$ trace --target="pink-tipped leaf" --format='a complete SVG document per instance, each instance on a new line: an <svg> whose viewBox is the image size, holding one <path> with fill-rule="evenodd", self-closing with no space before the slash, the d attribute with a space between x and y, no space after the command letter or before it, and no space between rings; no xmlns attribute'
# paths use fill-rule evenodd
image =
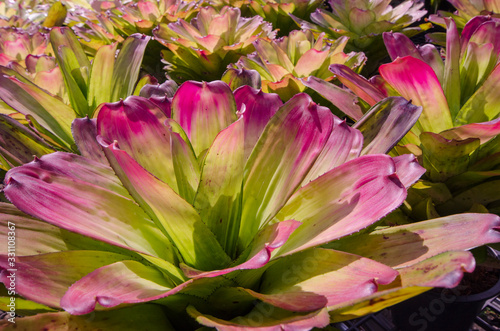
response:
<svg viewBox="0 0 500 331"><path fill-rule="evenodd" d="M155 222L157 229L161 229L164 234L172 241L187 265L203 270L212 270L227 266L230 260L219 244L215 236L201 219L199 214L192 206L173 191L169 186L147 171L126 152L118 148L116 143L109 145L103 144L105 153L111 165L119 178L135 200Z"/></svg>
<svg viewBox="0 0 500 331"><path fill-rule="evenodd" d="M179 166L175 162L177 158L184 158L187 163L181 166L195 170L193 172L185 174L193 177L197 183L199 172L194 156L190 148L183 148L185 144L179 136L163 123L168 120L163 112L154 104L145 98L132 96L124 100L114 103L104 104L100 109L97 120L97 134L107 141L117 141L121 149L125 151L142 166L154 175L167 184L175 191L191 201L194 195L193 188L189 190L181 189L194 179L179 175Z"/></svg>
<svg viewBox="0 0 500 331"><path fill-rule="evenodd" d="M74 232L123 248L171 260L171 254L167 239L147 216L142 209L133 202L120 184L116 183L116 178L108 168L101 164L77 156L73 157L69 154L49 154L29 164L10 170L6 175L4 192L9 200L22 211L64 229ZM69 155L69 159L63 156ZM61 155L62 159L58 161Z"/></svg>
<svg viewBox="0 0 500 331"><path fill-rule="evenodd" d="M365 101L371 106L373 106L384 98L384 95L371 83L365 78L357 74L348 67L344 65L338 64L332 64L329 68L345 86L352 90L355 94Z"/></svg>
<svg viewBox="0 0 500 331"><path fill-rule="evenodd" d="M22 257L17 257L16 263L16 292L25 298L55 308L61 308L60 301L68 288L72 284L96 269L105 265L126 259L126 256L114 253L101 251L82 250L80 251L72 251L58 252ZM8 277L10 273L8 269L12 269L9 264L7 255L0 256L0 281L7 285L11 283Z"/></svg>
<svg viewBox="0 0 500 331"><path fill-rule="evenodd" d="M158 269L143 264L137 261L128 260L124 260L100 267L72 284L61 299L61 307L73 315L81 315L90 313L96 308L96 304L106 308L118 306L123 303L141 303L155 300L175 294L189 285L191 281L185 282L175 287L172 284Z"/></svg>
<svg viewBox="0 0 500 331"><path fill-rule="evenodd" d="M379 69L382 77L407 100L411 100L414 105L422 106L422 113L419 120L419 127L424 131L428 131L438 133L452 126L452 121L447 101L438 79L436 75L430 66L422 61L412 57L409 56L400 58L391 63L383 65Z"/></svg>
<svg viewBox="0 0 500 331"><path fill-rule="evenodd" d="M231 90L227 84L221 81L207 82L200 83L192 81L188 81L179 88L173 98L172 103L172 118L184 129L192 144L196 155L198 155L210 146L218 133L236 120L236 104Z"/></svg>
<svg viewBox="0 0 500 331"><path fill-rule="evenodd" d="M87 117L83 118L76 118L73 122L71 127L74 139L79 151L81 155L87 158L104 164L108 164L107 160L103 152L100 144L96 141L97 134L96 119L90 119Z"/></svg>
<svg viewBox="0 0 500 331"><path fill-rule="evenodd" d="M285 245L277 251L276 255L288 254L326 243L354 233L372 224L399 206L406 197L406 190L396 174L393 159L386 155L370 155L357 158L337 167L298 190L276 216L274 221L281 221L287 219L292 219L302 222L301 226L295 231Z"/></svg>
<svg viewBox="0 0 500 331"><path fill-rule="evenodd" d="M234 91L234 96L239 113L243 118L245 130L244 151L245 160L249 157L254 147L265 127L269 121L283 103L277 94L271 93L265 93L249 86L243 86Z"/></svg>
<svg viewBox="0 0 500 331"><path fill-rule="evenodd" d="M344 113L351 118L358 121L363 115L363 109L359 104L358 97L346 90L335 85L313 76L311 76L300 80L304 85L314 90L337 107Z"/></svg>
<svg viewBox="0 0 500 331"><path fill-rule="evenodd" d="M308 183L336 167L341 165L346 162L355 158L359 157L363 144L363 137L360 131L349 126L345 120L340 120L338 117L334 116L334 122L332 131L328 140L313 166L303 181L301 186L307 185Z"/></svg>

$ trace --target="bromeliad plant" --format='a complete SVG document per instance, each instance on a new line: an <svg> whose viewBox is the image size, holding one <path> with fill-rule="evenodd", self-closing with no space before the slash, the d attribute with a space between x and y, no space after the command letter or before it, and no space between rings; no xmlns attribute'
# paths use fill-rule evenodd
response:
<svg viewBox="0 0 500 331"><path fill-rule="evenodd" d="M456 12L452 13L444 11L439 11L437 15L431 15L430 20L439 24L443 24L443 18L448 17L452 18L455 22L459 30L463 29L467 22L477 16L485 15L489 15L498 16L500 13L500 1L496 0L482 0L478 1L462 0L448 0L457 10Z"/></svg>
<svg viewBox="0 0 500 331"><path fill-rule="evenodd" d="M422 24L417 27L410 27L410 25L422 18L427 13L422 8L424 4L423 1L407 0L394 7L390 6L391 0L363 0L359 1L337 0L330 0L331 12L324 9L317 9L311 16L312 24L306 21L296 19L303 29L309 29L317 33L324 32L331 39L336 39L345 36L350 38L347 47L348 51L364 52L369 59L368 72L370 73L378 67L380 60L387 55L382 40L382 33L390 31L402 33L410 37L428 29L430 24Z"/></svg>
<svg viewBox="0 0 500 331"><path fill-rule="evenodd" d="M495 18L478 16L467 23L460 36L453 20L446 19L448 27L446 45L446 57L444 63L434 45L426 45L418 48L403 34L385 34L384 38L389 52L394 62L380 66L381 77L375 77L369 81L355 74L346 67L332 66L332 71L363 100L371 104L389 95L400 95L423 107L422 115L410 132L396 149L398 153L411 152L419 156L421 163L427 170L424 180L413 187L409 201L412 206L411 217L418 220L470 211L487 211L499 213L500 201L495 191L498 184L499 166L500 100L497 92L500 70L500 49L498 41L500 34L500 26Z"/></svg>
<svg viewBox="0 0 500 331"><path fill-rule="evenodd" d="M26 67L25 60L28 55L37 56L42 55L46 55L51 52L49 45L48 35L39 32L33 33L29 33L21 29L13 28L4 28L0 28L0 66L16 65Z"/></svg>
<svg viewBox="0 0 500 331"><path fill-rule="evenodd" d="M97 137L89 135L76 141L80 148L94 151L89 158L61 152L47 155L8 172L3 193L26 215L7 204L1 204L0 224L5 230L10 219L24 225L16 227L16 291L23 297L57 311L16 319L16 327L45 327L69 321L75 327L112 327L115 318L149 308L151 320L135 315L142 322L141 329L193 330L205 325L220 330L255 330L310 329L377 310L426 290L428 286L455 286L464 270L469 272L475 267L471 253L462 250L499 240L500 217L488 214L468 214L410 225L358 233L404 202L407 188L424 172L410 154L394 158L369 152L390 149L399 138L378 133L377 121L389 113L395 132L406 133L408 113L414 121L421 110L400 98L389 98L373 110L378 116L366 119L363 134L335 117L329 109L316 105L307 94L299 94L283 105L278 96L244 86L233 93L225 82L199 83L190 81L182 85L173 97L170 111L161 110L144 98L134 96L118 102L101 105L97 119ZM8 284L8 257L3 250L0 279ZM3 321L4 331L14 326ZM96 310L92 318L84 316Z"/></svg>
<svg viewBox="0 0 500 331"><path fill-rule="evenodd" d="M236 65L241 69L249 69L256 70L261 75L263 91L277 93L283 101L287 101L295 95L306 90L300 79L313 76L326 81L330 81L334 79L333 75L328 69L331 64L343 64L357 71L361 70L366 58L363 53L353 53L345 54L343 51L349 38L343 37L333 42L325 40L323 32L316 39L310 30L294 30L289 36L273 40L261 38L253 42L256 52L240 58Z"/></svg>
<svg viewBox="0 0 500 331"><path fill-rule="evenodd" d="M94 40L97 35L102 35L102 29L113 36L117 35L126 38L135 33L139 33L151 35L153 29L160 23L169 23L174 22L181 18L189 20L195 16L199 9L197 1L169 0L162 0L158 1L150 0L131 1L127 2L119 0L115 1L92 1L92 10L80 9L70 16L72 20L80 23L77 29L81 34L86 29L81 26L82 22L86 27L94 32ZM85 14L82 18L79 11ZM90 38L90 33L85 35Z"/></svg>
<svg viewBox="0 0 500 331"><path fill-rule="evenodd" d="M66 98L63 79L60 70L56 66L55 59L51 56L53 53L49 43L49 38L48 34L38 32L30 33L24 30L16 28L0 28L0 66L6 67L13 70L18 74L34 82L38 85L43 86L48 91L64 99ZM15 112L2 101L0 107L0 112L7 114Z"/></svg>
<svg viewBox="0 0 500 331"><path fill-rule="evenodd" d="M259 38L274 38L275 34L271 25L258 16L247 18L242 17L239 9L225 6L219 11L211 7L203 7L195 18L189 23L181 19L175 23L161 24L154 30L154 37L169 49L162 51L162 55L167 64L166 70L169 76L178 83L191 79L212 81L221 79L229 64L235 63L242 56L256 51L252 43Z"/></svg>
<svg viewBox="0 0 500 331"><path fill-rule="evenodd" d="M268 1L262 0L249 0L245 7L251 15L258 15L264 18L264 20L271 23L274 27L279 29L278 34L281 36L287 36L293 30L297 29L297 25L290 14L299 19L309 21L310 15L324 2L319 0L272 0Z"/></svg>
<svg viewBox="0 0 500 331"><path fill-rule="evenodd" d="M69 28L53 28L50 37L52 48L57 49L56 60L59 65L48 72L42 72L27 78L13 70L0 66L0 97L9 107L4 112L17 114L8 116L0 116L0 163L0 167L6 170L30 161L33 155L40 156L54 150L77 152L71 130L73 121L78 117L87 117L92 118L96 109L101 103L116 101L134 94L139 94L141 87L150 81L148 76L138 82L139 73L144 51L150 38L139 35L134 35L126 39L116 57L117 44L107 45L100 48L91 63L80 44ZM54 64L46 58L27 57L27 65L38 67L50 66Z"/></svg>

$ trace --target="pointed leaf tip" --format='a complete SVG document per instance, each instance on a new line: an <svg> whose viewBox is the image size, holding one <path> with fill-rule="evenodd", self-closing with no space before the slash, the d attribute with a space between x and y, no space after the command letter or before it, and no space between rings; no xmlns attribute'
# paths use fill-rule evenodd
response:
<svg viewBox="0 0 500 331"><path fill-rule="evenodd" d="M210 147L217 134L236 120L236 103L232 92L228 85L222 81L204 82L187 81L180 86L173 97L171 106L172 118L184 129L192 144L197 156L204 150Z"/></svg>
<svg viewBox="0 0 500 331"><path fill-rule="evenodd" d="M395 59L392 63L382 65L380 68L380 74L391 86L407 100L411 100L416 106L422 106L422 113L418 121L421 130L433 132L437 133L452 127L452 123L451 116L447 101L440 83L433 69L426 63L420 60L410 56Z"/></svg>

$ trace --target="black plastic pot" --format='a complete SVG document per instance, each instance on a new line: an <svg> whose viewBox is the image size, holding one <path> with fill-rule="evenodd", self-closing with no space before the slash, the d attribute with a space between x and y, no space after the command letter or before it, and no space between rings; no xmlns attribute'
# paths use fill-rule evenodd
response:
<svg viewBox="0 0 500 331"><path fill-rule="evenodd" d="M453 289L446 289L436 288L396 305L391 308L393 320L398 330L405 331L468 331L472 325L475 318L482 308L486 301L500 294L500 278L493 287L486 291L477 294L469 295L461 295L460 290L460 286Z"/></svg>

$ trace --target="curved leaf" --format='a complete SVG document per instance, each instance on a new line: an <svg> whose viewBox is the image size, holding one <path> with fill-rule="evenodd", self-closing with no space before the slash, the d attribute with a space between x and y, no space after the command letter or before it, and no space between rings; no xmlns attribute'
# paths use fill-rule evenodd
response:
<svg viewBox="0 0 500 331"><path fill-rule="evenodd" d="M413 105L408 101L401 97L389 97L384 99L371 108L353 127L359 130L363 134L364 140L363 155L381 153L388 153L406 134L414 125L417 121L422 111L422 107L418 107Z"/></svg>
<svg viewBox="0 0 500 331"><path fill-rule="evenodd" d="M382 34L384 43L386 47L388 53L392 61L396 60L398 57L411 56L420 60L424 60L421 56L417 48L411 40L411 39L402 33L384 32Z"/></svg>
<svg viewBox="0 0 500 331"><path fill-rule="evenodd" d="M245 128L244 151L245 160L247 160L265 127L269 121L283 103L277 94L271 93L265 93L260 90L255 89L249 86L242 86L234 91L234 95L238 111L241 117L242 115Z"/></svg>
<svg viewBox="0 0 500 331"><path fill-rule="evenodd" d="M348 116L355 120L359 120L363 115L363 109L359 105L358 97L346 90L324 80L311 76L300 80L304 85L314 90L337 107Z"/></svg>
<svg viewBox="0 0 500 331"><path fill-rule="evenodd" d="M343 84L351 90L358 96L372 106L381 101L384 97L383 93L377 89L375 85L374 85L363 77L357 74L348 67L344 65L338 64L332 64L329 68L337 77Z"/></svg>
<svg viewBox="0 0 500 331"><path fill-rule="evenodd" d="M148 172L124 151L119 149L115 144L104 146L106 155L111 165L124 185L137 202L155 222L156 228L161 230L172 242L180 253L187 265L204 270L211 270L225 267L230 263L230 259L222 249L215 236L202 221L199 215L193 207L179 196L166 184Z"/></svg>
<svg viewBox="0 0 500 331"><path fill-rule="evenodd" d="M481 144L486 143L500 134L500 118L487 122L477 123L473 123L460 126L441 132L440 135L445 138L451 140L465 140L471 138L479 138Z"/></svg>
<svg viewBox="0 0 500 331"><path fill-rule="evenodd" d="M171 260L172 252L169 248L167 239L142 210L127 196L121 195L124 189L115 183L116 177L108 177L101 169L104 165L81 158L73 162L70 157L69 164L59 164L63 170L59 169L56 161L52 165L44 157L29 164L10 170L6 176L6 185L4 191L8 199L24 212L57 226L116 246ZM95 177L89 176L93 172L101 175ZM54 158L54 153L47 158ZM83 169L85 173L78 173ZM92 178L86 182L87 177Z"/></svg>
<svg viewBox="0 0 500 331"><path fill-rule="evenodd" d="M329 323L329 317L328 312L324 309L303 315L289 312L280 314L282 316L278 319L271 315L277 308L262 305L258 305L255 309L245 316L235 318L234 320L228 321L209 315L198 312L194 307L190 306L187 309L188 313L201 324L206 326L216 328L220 331L238 331L248 329L256 331L271 331L294 330L308 330L315 327L321 328L326 327Z"/></svg>
<svg viewBox="0 0 500 331"><path fill-rule="evenodd" d="M391 63L382 65L379 70L382 77L407 100L411 100L414 105L422 106L422 113L419 119L419 129L436 133L452 127L452 122L449 107L437 76L429 65L420 60L409 56L400 58Z"/></svg>
<svg viewBox="0 0 500 331"><path fill-rule="evenodd" d="M310 182L336 167L341 165L346 162L355 158L359 157L363 143L363 137L360 131L350 127L345 120L340 120L338 117L334 116L334 122L332 131L328 140L313 166L302 182L301 187L306 185Z"/></svg>
<svg viewBox="0 0 500 331"><path fill-rule="evenodd" d="M180 266L184 272L188 277L193 278L214 277L227 274L236 270L255 269L259 268L265 265L270 261L272 252L283 245L288 239L290 235L296 228L300 226L300 223L292 220L288 220L282 222L267 226L255 237L254 241L250 247L247 260L242 263L226 269L205 272L184 266ZM248 254L244 254L241 256L245 256Z"/></svg>
<svg viewBox="0 0 500 331"><path fill-rule="evenodd" d="M464 272L471 272L474 270L475 262L471 253L461 251L457 252L453 251L440 254L420 262L412 266L400 269L398 279L390 285L386 286L378 292L362 299L349 302L349 306L331 312L332 319L334 322L360 317L384 309L428 290L432 287L443 287L452 288L458 284Z"/></svg>
<svg viewBox="0 0 500 331"><path fill-rule="evenodd" d="M386 155L370 155L354 159L334 169L298 190L276 216L274 221L293 219L303 223L292 235L283 247L277 250L276 256L288 254L326 243L358 231L370 225L400 205L406 197L406 190L395 173L396 168L392 159Z"/></svg>
<svg viewBox="0 0 500 331"><path fill-rule="evenodd" d="M96 251L67 251L29 256L18 256L16 259L16 266L15 277L16 281L15 292L28 299L35 301L51 307L61 308L60 301L70 285L72 284L96 269L105 265L130 258L126 256L110 252ZM0 257L0 281L7 285L10 284L10 279L6 277L10 276L8 257L4 255Z"/></svg>
<svg viewBox="0 0 500 331"><path fill-rule="evenodd" d="M401 183L407 188L413 185L427 170L419 164L417 159L414 155L410 154L405 154L393 158L396 168L396 172Z"/></svg>
<svg viewBox="0 0 500 331"><path fill-rule="evenodd" d="M374 231L368 234L363 234L343 239L328 246L334 249L338 249L367 257L395 268L400 268L413 265L438 254L453 250L465 250L486 244L500 242L500 217L490 214L458 214L450 216Z"/></svg>
<svg viewBox="0 0 500 331"><path fill-rule="evenodd" d="M97 141L97 134L96 119L90 119L87 117L85 118L77 118L73 121L72 126L72 131L75 142L81 155L87 158L107 165L108 163L101 146Z"/></svg>
<svg viewBox="0 0 500 331"><path fill-rule="evenodd" d="M325 308L344 306L348 302L368 296L378 291L378 285L386 285L392 282L399 273L388 266L360 256L338 251L317 248L280 259L267 270L263 277L257 298L284 309L292 304L298 307L303 307L301 311L308 308L309 302L303 302L301 295L305 293L313 293L326 298Z"/></svg>
<svg viewBox="0 0 500 331"><path fill-rule="evenodd" d="M176 175L174 161L179 155L175 155L173 145L180 142L178 136L162 123L168 119L159 108L147 99L136 96L131 96L124 100L114 103L106 103L100 108L97 120L97 134L108 142L117 141L121 149L125 151L143 167L172 188L177 193L181 193L178 186L182 186ZM176 152L181 153L192 153L192 150L179 148ZM194 156L186 158L194 161ZM196 162L192 167L197 170ZM187 162L183 167L190 167Z"/></svg>
<svg viewBox="0 0 500 331"><path fill-rule="evenodd" d="M153 267L149 267L137 261L125 260L100 267L72 284L61 299L61 307L73 315L81 315L90 313L95 309L97 304L107 308L117 306L123 303L141 303L155 300L169 296L178 292L190 284L190 281L185 282L178 286L174 287L170 281L166 279L163 273Z"/></svg>
<svg viewBox="0 0 500 331"><path fill-rule="evenodd" d="M192 143L195 152L197 156L211 145L217 134L236 120L236 104L231 90L227 84L221 81L207 82L200 83L192 81L188 81L179 88L173 98L172 103L172 119L179 123L186 133Z"/></svg>
<svg viewBox="0 0 500 331"><path fill-rule="evenodd" d="M5 321L0 321L0 327L3 330L17 330L21 329L28 330L33 330L41 328L48 330L106 330L117 329L124 330L128 329L133 330L156 331L174 331L174 329L164 315L162 308L157 305L138 305L131 307L127 307L117 310L98 312L90 316L75 316L65 312L49 313L20 318L16 318L16 324Z"/></svg>
<svg viewBox="0 0 500 331"><path fill-rule="evenodd" d="M299 94L294 97L278 110L266 127L249 158L245 167L243 190L243 205L240 231L241 249L245 248L262 225L267 223L281 208L300 184L314 163L330 136L333 125L333 116L329 109L315 105L307 94Z"/></svg>

